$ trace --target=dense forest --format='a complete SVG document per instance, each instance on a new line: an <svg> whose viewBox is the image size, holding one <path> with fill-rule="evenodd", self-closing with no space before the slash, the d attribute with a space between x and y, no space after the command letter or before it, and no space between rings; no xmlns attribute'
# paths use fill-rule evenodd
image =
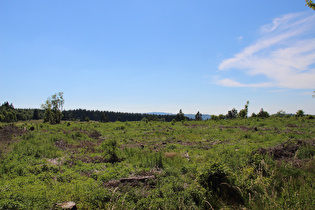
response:
<svg viewBox="0 0 315 210"><path fill-rule="evenodd" d="M143 120L148 121L163 121L170 122L173 120L179 121L186 120L193 120L191 113L188 118L181 110L175 115L170 114L166 115L158 114L134 113L130 113L107 111L92 110L80 109L75 109L73 110L63 110L61 116L63 121L87 121L110 122L114 122L119 121L123 122L130 121L139 121ZM13 104L8 102L4 102L0 107L0 122L4 122L8 123L20 121L35 120L44 119L45 123L45 109L28 109L14 108ZM248 102L244 108L238 112L235 108L229 111L228 111L226 115L222 114L218 115L211 115L211 120L216 120L241 118L245 118L249 115L248 110ZM275 114L271 115L266 111L262 108L258 114L252 113L250 117L267 118L271 116L286 117L294 116L293 114L287 114L282 110L281 110ZM298 110L295 115L298 117L305 115L303 110ZM202 120L202 115L199 111L195 116L195 120ZM307 115L308 118L314 118L314 115Z"/></svg>
<svg viewBox="0 0 315 210"><path fill-rule="evenodd" d="M6 122L8 123L13 122L30 120L35 119L35 120L42 119L45 111L44 110L34 109L15 109L12 103L11 104L8 102L4 102L0 107L0 122Z"/></svg>
<svg viewBox="0 0 315 210"><path fill-rule="evenodd" d="M169 122L175 119L176 115L158 115L152 114L130 113L117 112L109 111L104 111L80 109L76 109L74 110L70 110L64 111L62 112L63 116L62 120L72 120L89 121L89 120L105 122L112 122L119 121L123 122L128 121L152 120L159 121L165 121Z"/></svg>
<svg viewBox="0 0 315 210"><path fill-rule="evenodd" d="M128 121L152 120L157 121L165 121L169 122L176 118L176 115L162 115L150 114L132 113L128 113L108 111L104 111L80 109L76 109L74 110L66 110L62 111L62 120L69 121L89 121L112 122L119 121L123 122ZM13 104L8 102L4 102L0 107L0 122L6 122L8 123L13 122L30 120L35 119L33 120L43 119L45 110L41 109L24 109L14 108Z"/></svg>

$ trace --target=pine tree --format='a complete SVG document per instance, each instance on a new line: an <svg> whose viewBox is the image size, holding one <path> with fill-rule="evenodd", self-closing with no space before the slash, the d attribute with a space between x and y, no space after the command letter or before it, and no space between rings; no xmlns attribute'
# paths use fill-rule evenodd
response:
<svg viewBox="0 0 315 210"><path fill-rule="evenodd" d="M38 109L35 109L33 113L33 117L31 117L35 120L38 120L39 118L39 113Z"/></svg>
<svg viewBox="0 0 315 210"><path fill-rule="evenodd" d="M182 109L181 108L179 112L176 116L176 121L181 121L185 120L185 117L183 111L182 113Z"/></svg>
<svg viewBox="0 0 315 210"><path fill-rule="evenodd" d="M198 121L202 121L202 114L198 111L196 115L195 116L195 120Z"/></svg>

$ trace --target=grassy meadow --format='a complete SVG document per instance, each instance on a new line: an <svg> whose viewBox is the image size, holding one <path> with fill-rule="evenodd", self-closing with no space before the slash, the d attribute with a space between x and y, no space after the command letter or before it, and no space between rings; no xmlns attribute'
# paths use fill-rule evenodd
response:
<svg viewBox="0 0 315 210"><path fill-rule="evenodd" d="M257 118L226 120L219 120L170 122L154 121L114 122L103 123L97 122L64 122L54 125L37 121L19 122L12 124L0 123L0 209L56 209L61 208L56 204L71 201L75 202L78 209L315 209L315 120L304 117L270 117L265 119Z"/></svg>

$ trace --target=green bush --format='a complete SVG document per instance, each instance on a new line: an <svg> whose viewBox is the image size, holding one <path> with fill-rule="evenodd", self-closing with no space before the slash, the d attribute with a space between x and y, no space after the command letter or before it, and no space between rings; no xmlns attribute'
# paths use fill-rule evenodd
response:
<svg viewBox="0 0 315 210"><path fill-rule="evenodd" d="M161 152L156 152L152 153L150 152L144 151L142 155L140 157L139 155L140 162L140 166L146 168L164 168L163 160L163 156Z"/></svg>
<svg viewBox="0 0 315 210"><path fill-rule="evenodd" d="M103 151L103 155L106 160L111 163L114 163L119 161L121 159L117 156L119 155L119 150L118 143L115 139L112 139L105 141L101 144L101 148Z"/></svg>
<svg viewBox="0 0 315 210"><path fill-rule="evenodd" d="M238 187L234 186L231 177L232 174L228 168L223 163L215 162L214 163L208 164L204 167L200 169L199 174L198 181L204 188L208 190L209 196L208 198L210 203L217 209L219 205L218 200L219 199L230 205L233 204L242 205L244 204L244 200L240 191Z"/></svg>
<svg viewBox="0 0 315 210"><path fill-rule="evenodd" d="M229 170L228 169L223 163L221 163L213 162L215 163L207 164L199 170L199 175L198 182L205 188L214 192L218 192L221 184L224 183L229 183L228 178L229 174Z"/></svg>

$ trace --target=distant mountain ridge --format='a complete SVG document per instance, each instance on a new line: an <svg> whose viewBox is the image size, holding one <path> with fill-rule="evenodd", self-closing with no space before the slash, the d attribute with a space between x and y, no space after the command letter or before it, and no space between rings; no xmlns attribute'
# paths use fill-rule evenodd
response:
<svg viewBox="0 0 315 210"><path fill-rule="evenodd" d="M177 114L163 112L150 112L148 113L143 113L146 114L159 115L175 115Z"/></svg>
<svg viewBox="0 0 315 210"><path fill-rule="evenodd" d="M175 115L177 114L162 112L148 112L150 113L145 113L147 114L162 115ZM211 117L211 115L207 114L202 114L202 119L205 120L210 119ZM195 119L195 114L184 114L185 116L191 119Z"/></svg>
<svg viewBox="0 0 315 210"><path fill-rule="evenodd" d="M207 114L202 114L202 120L206 120L211 118L211 115ZM185 116L191 119L195 119L195 114L185 114Z"/></svg>

